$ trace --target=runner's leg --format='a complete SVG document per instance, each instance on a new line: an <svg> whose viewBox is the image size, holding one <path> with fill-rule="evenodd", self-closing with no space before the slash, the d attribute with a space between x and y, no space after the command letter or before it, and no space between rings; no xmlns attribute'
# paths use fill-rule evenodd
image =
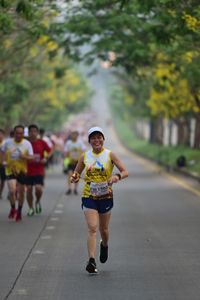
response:
<svg viewBox="0 0 200 300"><path fill-rule="evenodd" d="M18 181L18 209L16 217L16 222L22 221L21 220L22 218L22 214L21 214L24 201L25 189L26 188L25 184L19 183Z"/></svg>
<svg viewBox="0 0 200 300"><path fill-rule="evenodd" d="M27 202L30 209L33 209L33 186L29 185L27 187L27 194L26 192L27 198Z"/></svg>
<svg viewBox="0 0 200 300"><path fill-rule="evenodd" d="M16 195L17 183L16 179L8 179L7 182L9 197L10 204L11 208L8 216L9 219L14 219L16 215L17 211L16 210Z"/></svg>
<svg viewBox="0 0 200 300"><path fill-rule="evenodd" d="M6 177L5 175L5 171L4 167L0 167L0 200L2 198L2 194L4 189Z"/></svg>
<svg viewBox="0 0 200 300"><path fill-rule="evenodd" d="M36 202L40 202L43 192L43 186L40 184L36 184L35 187L35 192Z"/></svg>
<svg viewBox="0 0 200 300"><path fill-rule="evenodd" d="M18 198L19 206L22 207L24 202L25 189L25 185L20 183L18 183Z"/></svg>
<svg viewBox="0 0 200 300"><path fill-rule="evenodd" d="M2 197L2 195L5 184L5 180L1 180L0 185L0 200Z"/></svg>
<svg viewBox="0 0 200 300"><path fill-rule="evenodd" d="M73 172L72 170L68 170L67 180L68 186L68 191L67 189L66 193L68 196L71 192L72 184L70 180L71 176L72 176Z"/></svg>
<svg viewBox="0 0 200 300"><path fill-rule="evenodd" d="M109 225L111 214L111 212L110 212L103 214L99 214L99 230L100 232L103 245L105 248L108 244L109 236Z"/></svg>
<svg viewBox="0 0 200 300"><path fill-rule="evenodd" d="M96 252L96 238L97 230L98 226L99 216L97 211L93 209L88 209L84 211L86 221L88 229L88 235L87 242L88 254L89 258L95 258Z"/></svg>
<svg viewBox="0 0 200 300"><path fill-rule="evenodd" d="M16 197L17 183L16 179L8 179L7 182L8 189L9 193L9 197L10 203L12 207L15 206L16 201Z"/></svg>
<svg viewBox="0 0 200 300"><path fill-rule="evenodd" d="M36 201L35 205L36 213L40 213L42 212L42 208L41 203L40 201L43 193L43 186L40 184L36 184L35 187L35 191Z"/></svg>

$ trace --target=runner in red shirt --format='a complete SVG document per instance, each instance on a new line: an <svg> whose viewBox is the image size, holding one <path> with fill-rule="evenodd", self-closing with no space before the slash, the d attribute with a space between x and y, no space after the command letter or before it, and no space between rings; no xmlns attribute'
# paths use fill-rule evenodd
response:
<svg viewBox="0 0 200 300"><path fill-rule="evenodd" d="M29 208L27 215L29 216L33 216L35 211L37 213L41 213L42 209L41 204L41 199L43 192L44 181L45 169L45 164L47 160L47 158L45 158L45 152L49 154L49 157L52 153L51 149L45 141L39 138L38 137L39 133L39 129L37 125L33 124L29 126L29 140L31 143L33 150L35 158L34 161L32 161L28 163L27 181L27 200ZM33 204L33 187L35 187L35 196L36 200L35 205L35 210L34 212Z"/></svg>

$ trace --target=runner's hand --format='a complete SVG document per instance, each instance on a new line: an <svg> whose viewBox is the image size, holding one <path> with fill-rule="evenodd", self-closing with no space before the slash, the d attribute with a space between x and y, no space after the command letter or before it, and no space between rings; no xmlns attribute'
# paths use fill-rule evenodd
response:
<svg viewBox="0 0 200 300"><path fill-rule="evenodd" d="M47 160L48 159L44 158L40 160L40 163L45 164L46 164Z"/></svg>
<svg viewBox="0 0 200 300"><path fill-rule="evenodd" d="M17 176L19 173L19 171L16 166L11 166L10 168L13 175Z"/></svg>
<svg viewBox="0 0 200 300"><path fill-rule="evenodd" d="M119 181L119 177L116 175L115 175L111 176L112 177L108 180L108 184L111 185L114 183L117 183Z"/></svg>
<svg viewBox="0 0 200 300"><path fill-rule="evenodd" d="M74 172L70 178L71 183L78 183L80 179L80 174L78 172Z"/></svg>
<svg viewBox="0 0 200 300"><path fill-rule="evenodd" d="M7 166L7 162L5 161L2 162L3 167L6 167Z"/></svg>
<svg viewBox="0 0 200 300"><path fill-rule="evenodd" d="M21 151L20 155L20 159L26 160L27 159L27 155L22 153Z"/></svg>

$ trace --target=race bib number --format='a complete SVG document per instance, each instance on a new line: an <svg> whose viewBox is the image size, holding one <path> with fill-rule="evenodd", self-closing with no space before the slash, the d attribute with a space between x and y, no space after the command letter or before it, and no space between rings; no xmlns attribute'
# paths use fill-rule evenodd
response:
<svg viewBox="0 0 200 300"><path fill-rule="evenodd" d="M19 160L20 159L21 151L18 149L13 149L15 150L11 152L11 159L14 160Z"/></svg>
<svg viewBox="0 0 200 300"><path fill-rule="evenodd" d="M90 194L94 196L101 196L105 195L109 193L109 189L108 184L107 182L97 183L91 182L90 185Z"/></svg>

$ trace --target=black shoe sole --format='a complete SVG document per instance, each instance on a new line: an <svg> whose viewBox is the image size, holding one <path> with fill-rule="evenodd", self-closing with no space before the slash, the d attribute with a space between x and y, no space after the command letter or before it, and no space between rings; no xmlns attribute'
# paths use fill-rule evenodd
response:
<svg viewBox="0 0 200 300"><path fill-rule="evenodd" d="M98 271L95 265L91 263L88 263L87 267L86 265L86 270L89 274L90 275L97 275L98 273Z"/></svg>
<svg viewBox="0 0 200 300"><path fill-rule="evenodd" d="M66 193L65 191L65 195L71 195L73 193L71 191L67 191Z"/></svg>

